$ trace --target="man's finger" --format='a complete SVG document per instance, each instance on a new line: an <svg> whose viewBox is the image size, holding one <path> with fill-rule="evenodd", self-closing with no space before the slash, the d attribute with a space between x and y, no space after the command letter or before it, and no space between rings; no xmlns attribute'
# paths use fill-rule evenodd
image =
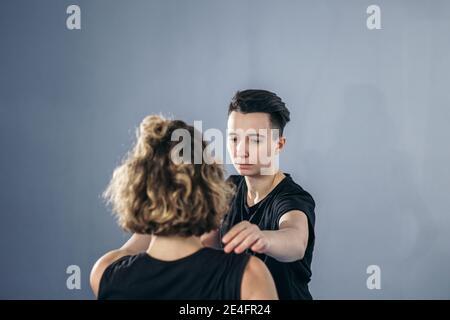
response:
<svg viewBox="0 0 450 320"><path fill-rule="evenodd" d="M239 246L237 246L234 250L235 253L239 254L243 252L247 249L251 247L259 240L259 235L257 234L251 234L242 241Z"/></svg>
<svg viewBox="0 0 450 320"><path fill-rule="evenodd" d="M224 251L228 253L234 250L235 246L236 247L242 242L251 234L252 230L248 228L246 228L239 233L233 238L229 240L228 244L225 246Z"/></svg>
<svg viewBox="0 0 450 320"><path fill-rule="evenodd" d="M249 225L250 224L246 221L241 221L243 222L238 223L227 232L222 239L223 244L224 243L227 243L239 233L243 230L247 228Z"/></svg>
<svg viewBox="0 0 450 320"><path fill-rule="evenodd" d="M261 239L258 240L258 241L254 243L251 247L251 250L257 253L261 253L261 252L264 248L264 241Z"/></svg>

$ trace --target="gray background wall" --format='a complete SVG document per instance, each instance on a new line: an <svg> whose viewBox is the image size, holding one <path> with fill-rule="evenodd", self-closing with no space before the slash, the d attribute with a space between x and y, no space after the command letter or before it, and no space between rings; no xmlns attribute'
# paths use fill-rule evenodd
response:
<svg viewBox="0 0 450 320"><path fill-rule="evenodd" d="M288 103L293 119L287 128L288 144L281 161L284 171L291 173L300 185L312 193L317 203L316 243L311 290L316 299L339 298L450 298L450 169L450 93L450 1L267 1L225 0L93 1L3 1L0 5L0 262L0 298L62 298L66 299L93 298L88 284L89 268L102 253L118 246L128 237L119 230L100 196L115 166L133 141L135 127L145 115L158 112L188 121L203 120L203 128L226 128L226 105L235 91L244 88L265 88L275 91ZM382 30L367 30L366 9L371 3L381 6ZM71 3L81 6L81 30L67 30L66 9ZM368 290L366 267L373 264L381 267L382 290ZM73 264L80 266L82 277L81 290L68 290L66 268Z"/></svg>

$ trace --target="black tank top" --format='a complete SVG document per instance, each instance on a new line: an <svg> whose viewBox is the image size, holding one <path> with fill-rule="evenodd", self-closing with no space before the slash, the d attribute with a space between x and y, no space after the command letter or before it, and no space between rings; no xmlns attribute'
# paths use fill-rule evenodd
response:
<svg viewBox="0 0 450 320"><path fill-rule="evenodd" d="M240 300L241 282L245 267L251 255L243 254L237 255L233 253L227 254L220 250L208 248L203 248L190 255L174 261L164 261L153 258L145 252L135 255L122 257L107 267L102 276L100 283L98 296L98 300L109 299L169 299L236 300Z"/></svg>

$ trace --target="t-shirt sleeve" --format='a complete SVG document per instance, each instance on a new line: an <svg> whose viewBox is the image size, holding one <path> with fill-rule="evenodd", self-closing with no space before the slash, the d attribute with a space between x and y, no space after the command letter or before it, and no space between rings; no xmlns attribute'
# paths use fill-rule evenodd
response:
<svg viewBox="0 0 450 320"><path fill-rule="evenodd" d="M280 218L286 213L293 210L299 210L305 213L306 217L307 216L309 228L310 233L314 234L315 216L315 202L311 195L307 191L303 190L296 191L290 192L280 194L275 203L274 210L275 208L275 221L277 229L278 227Z"/></svg>

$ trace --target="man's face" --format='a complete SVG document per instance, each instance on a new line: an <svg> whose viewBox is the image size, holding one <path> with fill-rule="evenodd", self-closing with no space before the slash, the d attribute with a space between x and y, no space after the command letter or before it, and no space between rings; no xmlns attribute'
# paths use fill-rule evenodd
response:
<svg viewBox="0 0 450 320"><path fill-rule="evenodd" d="M269 168L276 163L275 159L278 155L279 150L283 147L284 142L284 138L279 138L277 133L272 131L269 113L248 113L246 114L234 111L229 115L227 124L228 138L227 147L234 166L240 175L247 176L252 176L266 174L264 170Z"/></svg>

